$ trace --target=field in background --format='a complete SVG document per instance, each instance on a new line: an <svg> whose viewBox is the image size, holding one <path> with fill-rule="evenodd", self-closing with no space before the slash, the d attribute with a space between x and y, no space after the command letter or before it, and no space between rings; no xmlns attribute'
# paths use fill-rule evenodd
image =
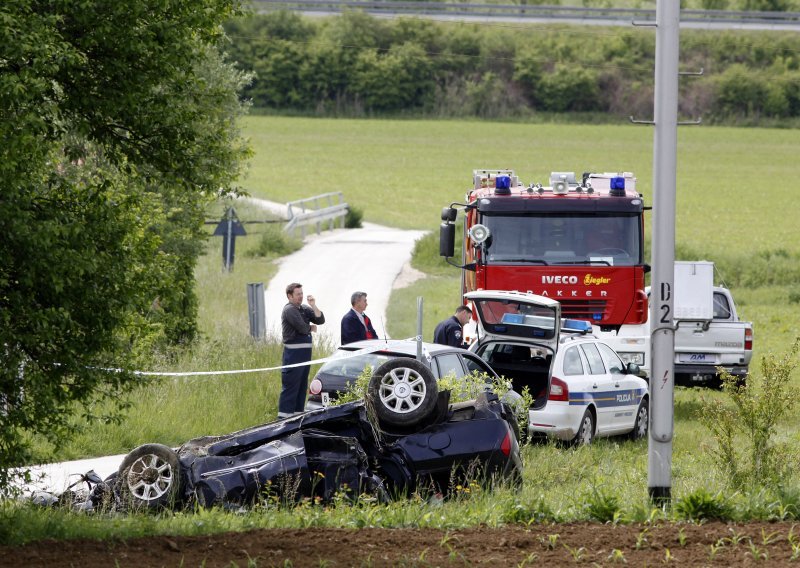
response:
<svg viewBox="0 0 800 568"><path fill-rule="evenodd" d="M277 201L288 201L330 191L342 191L346 201L364 210L365 220L402 228L429 229L438 226L440 208L461 199L470 186L472 170L482 168L513 168L524 182L547 182L551 171L634 171L646 203L652 205L653 129L632 125L578 125L459 121L317 119L252 116L244 124L256 152L248 177L242 183L253 195ZM798 212L793 184L799 139L795 131L698 126L679 128L677 219L677 242L701 246L712 252L740 248L752 251L779 247L800 251L800 241L784 238L795 229L793 216L781 214L788 209Z"/></svg>

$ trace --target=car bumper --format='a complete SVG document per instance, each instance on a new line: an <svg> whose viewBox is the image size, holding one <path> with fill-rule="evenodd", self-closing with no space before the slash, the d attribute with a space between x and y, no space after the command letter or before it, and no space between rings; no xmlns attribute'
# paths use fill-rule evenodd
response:
<svg viewBox="0 0 800 568"><path fill-rule="evenodd" d="M529 415L529 434L544 434L550 437L562 440L570 440L574 438L578 431L586 407L582 405L571 405L565 402L555 401L548 401L546 408L539 410L530 410Z"/></svg>
<svg viewBox="0 0 800 568"><path fill-rule="evenodd" d="M701 384L712 383L718 379L717 365L680 364L676 363L674 366L674 371L676 378L676 383L685 384ZM748 371L748 367L740 365L718 365L734 376L742 378L746 376Z"/></svg>

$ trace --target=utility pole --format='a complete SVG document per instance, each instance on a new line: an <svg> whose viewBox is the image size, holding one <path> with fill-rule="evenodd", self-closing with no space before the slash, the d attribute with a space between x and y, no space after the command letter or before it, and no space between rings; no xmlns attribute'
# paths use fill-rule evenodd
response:
<svg viewBox="0 0 800 568"><path fill-rule="evenodd" d="M648 452L648 489L651 500L660 505L668 505L671 500L671 488L672 444L674 428L674 270L675 240L677 145L678 77L680 4L677 0L658 0L656 10L656 63L655 67L653 207L651 300L649 313L651 338L651 374L650 381L651 411Z"/></svg>

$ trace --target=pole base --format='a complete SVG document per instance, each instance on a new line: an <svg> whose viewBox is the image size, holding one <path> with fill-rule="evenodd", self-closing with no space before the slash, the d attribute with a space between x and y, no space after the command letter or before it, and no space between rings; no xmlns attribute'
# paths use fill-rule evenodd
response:
<svg viewBox="0 0 800 568"><path fill-rule="evenodd" d="M668 487L649 487L648 489L651 502L660 507L665 507L671 505L671 487L667 486Z"/></svg>

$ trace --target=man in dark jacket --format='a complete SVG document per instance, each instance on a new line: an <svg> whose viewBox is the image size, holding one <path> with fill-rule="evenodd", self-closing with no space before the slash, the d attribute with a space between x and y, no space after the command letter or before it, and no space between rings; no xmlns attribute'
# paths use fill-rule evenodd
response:
<svg viewBox="0 0 800 568"><path fill-rule="evenodd" d="M469 320L472 314L472 310L468 307L463 305L457 308L454 315L438 324L435 329L434 334L434 343L456 347L463 348L467 347L463 340L463 327Z"/></svg>
<svg viewBox="0 0 800 568"><path fill-rule="evenodd" d="M325 316L316 305L314 297L310 295L307 297L308 305L303 304L303 294L302 285L297 282L287 285L286 292L288 303L284 306L281 317L283 344L284 348L282 362L283 367L311 361L312 343L312 333L317 331L317 325L325 323ZM284 418L304 410L306 393L308 387L309 365L302 365L297 367L285 368L281 371L282 388L279 399L278 418Z"/></svg>
<svg viewBox="0 0 800 568"><path fill-rule="evenodd" d="M347 312L341 321L341 344L343 345L361 340L378 338L378 336L370 320L364 312L367 306L367 293L358 291L351 294L351 303L352 309Z"/></svg>

